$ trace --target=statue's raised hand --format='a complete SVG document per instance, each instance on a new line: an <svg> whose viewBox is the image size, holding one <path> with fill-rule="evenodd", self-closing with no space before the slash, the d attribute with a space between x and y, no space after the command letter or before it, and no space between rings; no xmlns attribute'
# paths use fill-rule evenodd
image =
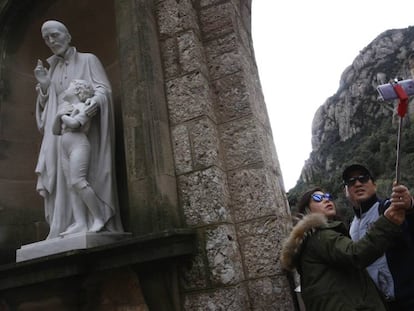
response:
<svg viewBox="0 0 414 311"><path fill-rule="evenodd" d="M48 71L48 69L44 67L42 61L39 59L38 58L37 64L34 70L34 75L41 87L43 92L46 92L50 84L50 79Z"/></svg>

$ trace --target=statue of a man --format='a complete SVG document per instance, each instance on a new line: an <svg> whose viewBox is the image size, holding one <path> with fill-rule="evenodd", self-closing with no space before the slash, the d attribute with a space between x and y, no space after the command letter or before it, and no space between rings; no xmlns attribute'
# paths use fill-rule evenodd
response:
<svg viewBox="0 0 414 311"><path fill-rule="evenodd" d="M70 44L71 36L65 25L58 21L50 20L42 24L41 31L43 39L54 55L48 58L49 69L45 68L39 59L34 74L38 82L37 86L36 119L38 127L43 136L36 169L38 179L36 189L44 199L46 219L50 227L48 239L67 234L88 231L100 231L123 232L118 206L114 161L114 121L111 90L110 84L102 64L95 55L88 53L80 53ZM56 116L64 111L68 114L72 108L67 108L64 103L65 91L74 79L85 80L92 84L93 96L89 98L85 113L90 117L95 116L90 120L87 136L90 147L90 158L85 177L79 184L73 185L74 181L65 177L64 167L67 163L63 156L61 135L53 135L53 128ZM76 219L80 215L74 215L78 210L75 205L85 202L79 198L79 189L90 187L105 208L101 210L103 225L93 224L93 217L84 216L88 219L86 228L77 226Z"/></svg>

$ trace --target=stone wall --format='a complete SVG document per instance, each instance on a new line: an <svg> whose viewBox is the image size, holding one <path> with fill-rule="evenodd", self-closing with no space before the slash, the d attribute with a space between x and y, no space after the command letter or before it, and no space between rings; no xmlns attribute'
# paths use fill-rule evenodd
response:
<svg viewBox="0 0 414 311"><path fill-rule="evenodd" d="M285 237L288 211L283 182L256 67L251 35L251 1L235 0L224 1L204 0L165 0L156 2L156 18L158 25L171 133L180 204L187 225L197 230L199 241L199 251L189 267L182 271L182 286L185 310L292 310L292 303L287 281L280 269L278 261L281 240Z"/></svg>

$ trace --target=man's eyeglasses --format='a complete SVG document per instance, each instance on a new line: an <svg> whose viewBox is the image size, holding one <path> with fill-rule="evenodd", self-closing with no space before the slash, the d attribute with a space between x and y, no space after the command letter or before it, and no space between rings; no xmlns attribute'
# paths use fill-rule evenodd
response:
<svg viewBox="0 0 414 311"><path fill-rule="evenodd" d="M352 177L345 181L345 185L349 187L353 186L358 181L363 184L368 182L370 179L370 175L360 175L358 176Z"/></svg>
<svg viewBox="0 0 414 311"><path fill-rule="evenodd" d="M332 195L328 193L323 193L325 194L312 194L312 196L311 197L313 201L318 202L322 202L324 198L325 199L328 199L326 200L332 201L333 199Z"/></svg>

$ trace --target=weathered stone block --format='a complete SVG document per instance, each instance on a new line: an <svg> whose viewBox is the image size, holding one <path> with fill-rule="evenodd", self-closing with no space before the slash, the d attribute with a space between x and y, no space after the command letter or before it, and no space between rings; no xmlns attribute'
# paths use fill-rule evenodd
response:
<svg viewBox="0 0 414 311"><path fill-rule="evenodd" d="M211 229L206 230L206 245L205 245L210 273L214 285L219 286L223 285L236 284L244 280L243 270L241 261L240 252L237 241L237 236L234 227L231 225L221 225L221 226Z"/></svg>
<svg viewBox="0 0 414 311"><path fill-rule="evenodd" d="M233 74L225 76L213 82L213 88L217 102L217 115L219 123L223 123L227 121L245 116L252 113L250 95L243 72L240 71Z"/></svg>
<svg viewBox="0 0 414 311"><path fill-rule="evenodd" d="M252 299L253 310L280 311L291 311L293 303L291 292L287 278L283 275L279 275L276 277L269 277L252 280L248 281L248 287L249 295Z"/></svg>
<svg viewBox="0 0 414 311"><path fill-rule="evenodd" d="M193 170L192 152L191 149L190 136L187 123L182 125L178 125L172 128L172 135L174 155L175 166L176 174L178 175L189 172Z"/></svg>
<svg viewBox="0 0 414 311"><path fill-rule="evenodd" d="M237 231L240 245L247 279L262 277L281 273L281 268L279 262L281 244L287 235L287 229L289 228L290 220L288 217L266 217L253 221L245 222L237 226Z"/></svg>
<svg viewBox="0 0 414 311"><path fill-rule="evenodd" d="M207 53L208 65L209 71L212 79L214 80L234 73L240 71L244 70L245 66L243 58L239 51L235 50L218 55L215 57L211 57Z"/></svg>
<svg viewBox="0 0 414 311"><path fill-rule="evenodd" d="M216 289L213 291L197 293L189 295L186 295L184 303L184 310L188 311L201 310L209 310L232 311L250 310L251 308L248 299L248 294L246 290L243 285L239 285L240 286L222 288Z"/></svg>
<svg viewBox="0 0 414 311"><path fill-rule="evenodd" d="M212 100L208 81L204 75L199 72L196 72L171 80L166 83L166 88L168 105L171 123L174 125L195 118L202 116L208 116L214 120L215 120Z"/></svg>
<svg viewBox="0 0 414 311"><path fill-rule="evenodd" d="M180 266L181 276L181 284L182 288L186 291L191 290L198 290L205 289L211 285L210 274L208 270L208 264L206 258L206 252L204 248L205 240L200 233L198 236L197 251L195 255L191 257L191 262L184 264Z"/></svg>
<svg viewBox="0 0 414 311"><path fill-rule="evenodd" d="M259 121L266 129L268 133L271 133L271 127L268 115L267 110L262 91L260 83L258 77L252 73L249 78L249 91L251 96L250 101L252 105L252 110L254 115ZM274 143L272 140L272 146ZM275 104L274 102L270 104Z"/></svg>
<svg viewBox="0 0 414 311"><path fill-rule="evenodd" d="M243 25L243 30L247 31L249 34L250 37L251 33L251 19L252 1L248 0L250 1L241 1L240 4L240 14L241 18L240 20ZM251 42L252 44L252 40L248 40Z"/></svg>
<svg viewBox="0 0 414 311"><path fill-rule="evenodd" d="M232 4L227 2L208 7L202 9L200 13L201 31L202 29L203 36L206 40L210 40L224 35L232 32L236 32L236 15L237 13L235 8Z"/></svg>
<svg viewBox="0 0 414 311"><path fill-rule="evenodd" d="M251 36L251 25L250 12L246 7L242 5L241 8L241 19L237 21L238 25L238 34L240 38L240 44L244 49L249 56L250 57L254 57L254 51L253 44ZM254 63L251 64L254 65Z"/></svg>
<svg viewBox="0 0 414 311"><path fill-rule="evenodd" d="M178 28L179 22L179 11L178 2L171 0L162 1L157 4L156 9L156 14L158 22L159 28L159 32L161 36L172 36L181 29Z"/></svg>
<svg viewBox="0 0 414 311"><path fill-rule="evenodd" d="M219 127L221 141L224 152L225 161L227 169L234 169L243 166L250 165L262 162L265 162L265 153L264 144L267 139L256 119L249 117L243 119L239 119L223 124Z"/></svg>
<svg viewBox="0 0 414 311"><path fill-rule="evenodd" d="M179 34L177 37L180 63L183 73L188 73L195 70L199 70L205 74L207 73L206 62L204 55L202 51L202 46L198 36L193 30L191 30L184 33Z"/></svg>
<svg viewBox="0 0 414 311"><path fill-rule="evenodd" d="M222 167L220 150L219 143L219 137L218 131L216 126L211 119L207 118L203 118L191 124L189 131L191 139L191 145L193 149L194 161L194 165L195 169L200 169L205 168L209 166L216 165Z"/></svg>
<svg viewBox="0 0 414 311"><path fill-rule="evenodd" d="M220 152L218 134L215 124L208 118L203 118L187 124L174 127L172 131L176 172L178 175L189 172L195 169L199 170L214 165L222 167L220 156Z"/></svg>
<svg viewBox="0 0 414 311"><path fill-rule="evenodd" d="M162 59L164 64L164 75L167 80L177 76L179 73L179 60L177 43L177 39L174 37L172 38L168 38L165 40L160 42Z"/></svg>
<svg viewBox="0 0 414 311"><path fill-rule="evenodd" d="M234 51L238 50L239 46L239 43L238 38L236 33L230 33L223 36L210 41L206 42L205 47L206 54L207 54L209 58L215 58L220 55L227 52Z"/></svg>
<svg viewBox="0 0 414 311"><path fill-rule="evenodd" d="M275 215L278 201L272 185L274 185L274 178L273 174L270 174L266 168L249 167L244 169L230 171L228 180L230 192L232 199L232 206L234 218L236 222L246 221L265 216Z"/></svg>
<svg viewBox="0 0 414 311"><path fill-rule="evenodd" d="M198 25L196 15L191 0L183 0L179 1L173 0L167 0L158 3L156 8L156 12L159 28L159 32L161 37L170 36L174 36L175 34L184 30L192 29L196 31L198 30Z"/></svg>
<svg viewBox="0 0 414 311"><path fill-rule="evenodd" d="M200 7L202 7L218 4L225 2L222 0L200 0ZM225 0L229 3L232 3L235 7L236 8L242 3L247 2L251 2L251 0L245 1L246 0L239 1L241 0Z"/></svg>
<svg viewBox="0 0 414 311"><path fill-rule="evenodd" d="M187 175L178 176L178 184L180 201L183 209L186 222L188 226L197 226L231 221L231 215L229 209L229 195L227 187L227 183L225 173L215 166L202 171L198 171Z"/></svg>

